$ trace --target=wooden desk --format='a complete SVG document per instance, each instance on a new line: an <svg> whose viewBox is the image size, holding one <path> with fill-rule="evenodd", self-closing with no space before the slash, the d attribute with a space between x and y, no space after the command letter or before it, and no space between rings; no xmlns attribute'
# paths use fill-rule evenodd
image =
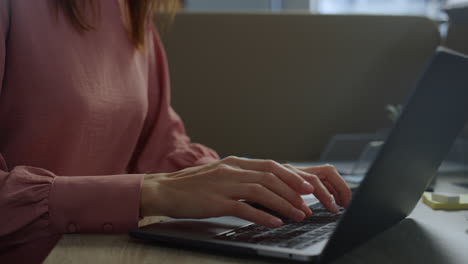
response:
<svg viewBox="0 0 468 264"><path fill-rule="evenodd" d="M468 259L468 211L449 212L445 211L434 211L420 202L409 218L393 228L381 234L374 239L340 259L335 263L377 263L381 264L392 263L422 263L426 264L435 263L466 263ZM62 263L72 264L77 263L189 263L201 263L205 264L218 263L240 263L244 264L255 263L270 263L275 261L256 258L244 258L211 254L204 252L186 249L167 248L161 246L144 244L133 240L128 235L98 235L75 234L71 235L65 235L48 257L45 262L49 264ZM455 187L451 182L453 178L445 177L437 182L436 187L437 191L467 192L466 189ZM468 176L464 181L468 182ZM145 221L154 221L154 219Z"/></svg>

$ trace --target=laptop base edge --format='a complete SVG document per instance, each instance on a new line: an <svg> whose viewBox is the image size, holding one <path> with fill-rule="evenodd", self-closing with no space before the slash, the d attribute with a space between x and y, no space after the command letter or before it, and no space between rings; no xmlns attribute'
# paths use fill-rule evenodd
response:
<svg viewBox="0 0 468 264"><path fill-rule="evenodd" d="M195 249L203 251L210 254L216 254L222 256L229 256L239 258L244 258L246 259L253 256L259 257L266 260L275 260L275 262L294 263L302 263L306 262L311 263L318 263L319 256L309 255L301 255L290 253L282 253L258 249L249 248L241 246L236 246L232 244L227 245L215 243L208 241L193 240L187 239L164 236L160 236L152 234L146 234L143 232L133 231L129 233L133 240L168 248L192 250Z"/></svg>

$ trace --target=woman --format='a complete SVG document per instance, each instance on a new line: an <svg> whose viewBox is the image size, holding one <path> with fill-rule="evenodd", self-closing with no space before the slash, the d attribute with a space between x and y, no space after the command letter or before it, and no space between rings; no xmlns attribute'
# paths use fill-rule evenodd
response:
<svg viewBox="0 0 468 264"><path fill-rule="evenodd" d="M20 261L39 262L45 257L63 233L110 232L126 232L137 227L140 217L155 215L197 218L231 215L241 217L266 226L277 227L282 224L280 219L237 200L245 199L260 203L294 220L300 221L313 213L305 205L299 194L314 193L329 210L335 211L334 197L339 205L346 206L350 199L350 193L344 182L332 166L315 167L302 170L268 160L254 160L232 157L220 160L214 151L201 145L191 143L186 135L181 120L171 108L169 100L169 80L165 55L159 39L151 24L152 10L161 9L169 10L176 5L175 0L100 0L0 0L0 177L0 262Z"/></svg>

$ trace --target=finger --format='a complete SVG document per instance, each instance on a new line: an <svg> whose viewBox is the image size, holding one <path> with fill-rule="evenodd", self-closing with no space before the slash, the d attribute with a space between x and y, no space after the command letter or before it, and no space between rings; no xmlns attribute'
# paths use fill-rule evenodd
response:
<svg viewBox="0 0 468 264"><path fill-rule="evenodd" d="M283 166L284 166L292 171L293 171L299 175L304 179L306 179L303 177L308 175L309 174L305 172L298 169L293 166L288 164L284 164ZM313 186L312 184L312 189L315 190Z"/></svg>
<svg viewBox="0 0 468 264"><path fill-rule="evenodd" d="M241 218L255 223L259 225L275 228L279 227L283 225L283 221L280 219L261 210L256 209L247 204L237 201L229 201L224 205L225 211L221 214L226 215L233 216Z"/></svg>
<svg viewBox="0 0 468 264"><path fill-rule="evenodd" d="M321 166L313 167L308 168L300 169L306 172L317 175L320 179L325 180L330 183L333 188L337 193L337 199L341 202L343 206L347 206L351 200L352 194L350 189L344 180L340 175L335 167L331 165L325 165Z"/></svg>
<svg viewBox="0 0 468 264"><path fill-rule="evenodd" d="M230 192L229 197L236 200L243 199L250 201L255 202L284 216L291 219L297 221L301 221L305 219L306 214L302 211L295 207L287 201L280 196L271 191L263 186L259 184L243 184L238 187L232 188L231 186L226 192Z"/></svg>
<svg viewBox="0 0 468 264"><path fill-rule="evenodd" d="M328 190L323 184L319 178L315 175L310 174L306 176L305 175L305 179L309 181L315 187L315 191L314 194L319 201L323 204L325 208L331 212L336 213L338 212L338 209L335 203L335 200Z"/></svg>
<svg viewBox="0 0 468 264"><path fill-rule="evenodd" d="M294 190L301 194L308 194L313 192L313 187L299 175L283 166L278 163L271 160L259 160L249 159L234 157L230 157L223 160L228 164L237 166L240 168L248 170L262 171L272 173L274 174Z"/></svg>
<svg viewBox="0 0 468 264"><path fill-rule="evenodd" d="M342 206L342 201L339 200L339 198L338 194L334 189L329 182L325 181L322 181L323 184L327 189L333 196L335 199L336 203Z"/></svg>
<svg viewBox="0 0 468 264"><path fill-rule="evenodd" d="M321 198L317 197L324 205L330 201L331 201L331 206L326 207L327 209L331 211L335 211L336 206L335 201L332 196L332 200L327 198L331 195L336 195L336 191L332 188L331 187L329 183L325 184L325 182L319 179L318 180L318 186L314 185L313 183L314 188L319 189L318 192L314 192L315 196L320 196L324 198ZM301 175L304 179L308 179L313 178L317 179L317 176L309 174L294 167L292 165L286 164L285 166L293 170L296 170L302 172Z"/></svg>
<svg viewBox="0 0 468 264"><path fill-rule="evenodd" d="M302 211L306 214L306 218L311 216L313 213L309 206L304 203L301 208Z"/></svg>
<svg viewBox="0 0 468 264"><path fill-rule="evenodd" d="M300 195L276 176L275 174L267 172L246 170L242 169L231 168L230 174L236 178L242 183L255 183L260 184L276 194L280 196L286 200L298 209L303 209L304 201ZM308 214L308 209L304 213Z"/></svg>
<svg viewBox="0 0 468 264"><path fill-rule="evenodd" d="M310 208L306 206L304 208L304 201L300 195L276 176L275 174L261 171L254 171L237 168L222 164L216 169L211 171L210 173L217 174L218 178L226 177L222 179L226 182L227 181L245 183L255 183L260 184L267 188L276 194L280 196L286 200L291 204L304 212L306 216L310 216L311 212Z"/></svg>
<svg viewBox="0 0 468 264"><path fill-rule="evenodd" d="M305 176L309 175L305 172L298 169L293 166L288 164L286 164L282 165L291 170L292 170L298 174L305 179L304 176ZM304 203L302 206L302 210L306 213L306 217L308 217L312 215L312 211L309 207L309 206Z"/></svg>

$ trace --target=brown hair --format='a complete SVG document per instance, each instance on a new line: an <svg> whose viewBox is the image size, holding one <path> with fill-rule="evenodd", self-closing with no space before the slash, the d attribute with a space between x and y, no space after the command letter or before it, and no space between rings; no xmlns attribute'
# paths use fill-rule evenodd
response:
<svg viewBox="0 0 468 264"><path fill-rule="evenodd" d="M152 15L156 9L162 18L157 19L164 25L164 21L172 20L174 15L180 4L180 0L125 0L126 8L129 15L130 29L130 39L138 50L144 48L145 32L148 16ZM98 15L99 11L99 1L91 0L52 0L57 10L62 9L65 15L79 32L85 32L94 29L93 24L89 21L89 17L85 17L84 13L87 8L91 8L94 17Z"/></svg>

